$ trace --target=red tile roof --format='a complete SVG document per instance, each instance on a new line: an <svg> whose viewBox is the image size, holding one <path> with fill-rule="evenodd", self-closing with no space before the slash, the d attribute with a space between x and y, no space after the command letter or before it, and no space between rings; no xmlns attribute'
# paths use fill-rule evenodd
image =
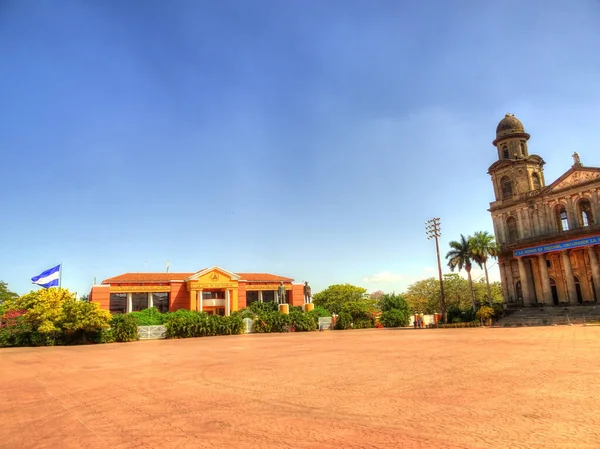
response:
<svg viewBox="0 0 600 449"><path fill-rule="evenodd" d="M281 281L286 282L291 282L295 279L275 275L266 273L235 273L241 277L241 280L245 280L251 282L277 282Z"/></svg>
<svg viewBox="0 0 600 449"><path fill-rule="evenodd" d="M192 272L190 273L127 273L106 279L101 284L135 283L164 283L176 280L184 280L196 273ZM266 273L235 273L243 280L250 282L292 282L294 279Z"/></svg>
<svg viewBox="0 0 600 449"><path fill-rule="evenodd" d="M131 283L141 283L164 282L168 282L174 280L184 280L195 273L126 273L104 280L102 284Z"/></svg>

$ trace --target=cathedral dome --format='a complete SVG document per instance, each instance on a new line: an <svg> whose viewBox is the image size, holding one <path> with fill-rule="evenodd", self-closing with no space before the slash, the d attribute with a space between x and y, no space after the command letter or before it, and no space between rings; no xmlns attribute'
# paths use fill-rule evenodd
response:
<svg viewBox="0 0 600 449"><path fill-rule="evenodd" d="M522 136L528 139L529 135L525 132L524 127L521 121L514 116L514 114L506 114L505 116L499 123L496 130L496 139L494 143L501 139L506 137L517 136Z"/></svg>

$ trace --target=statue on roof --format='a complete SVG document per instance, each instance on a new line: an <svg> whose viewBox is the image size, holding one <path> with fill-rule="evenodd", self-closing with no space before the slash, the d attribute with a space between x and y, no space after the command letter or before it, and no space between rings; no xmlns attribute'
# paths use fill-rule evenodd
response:
<svg viewBox="0 0 600 449"><path fill-rule="evenodd" d="M573 165L576 166L582 165L580 161L580 157L579 154L575 151L572 156L573 157L574 163Z"/></svg>

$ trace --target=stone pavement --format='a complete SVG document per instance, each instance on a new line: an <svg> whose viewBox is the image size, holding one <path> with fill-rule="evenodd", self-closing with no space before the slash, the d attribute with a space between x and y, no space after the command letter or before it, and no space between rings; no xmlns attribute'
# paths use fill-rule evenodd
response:
<svg viewBox="0 0 600 449"><path fill-rule="evenodd" d="M200 339L145 341L128 344L68 347L0 349L0 448L393 448L599 448L600 440L600 327L563 326L534 328L389 330L383 329L218 337Z"/></svg>

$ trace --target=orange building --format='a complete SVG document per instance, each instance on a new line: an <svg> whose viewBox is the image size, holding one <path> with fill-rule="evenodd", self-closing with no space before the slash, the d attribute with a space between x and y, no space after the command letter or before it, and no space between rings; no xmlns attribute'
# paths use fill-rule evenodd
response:
<svg viewBox="0 0 600 449"><path fill-rule="evenodd" d="M248 306L253 302L277 302L300 306L304 304L303 284L293 284L294 279L265 273L234 273L216 266L191 273L127 273L104 280L100 285L94 285L90 293L90 301L99 303L100 307L114 313L124 313L142 310L153 306L164 312L182 309L194 310L227 316L232 312ZM280 301L277 291L282 281L286 291L286 297Z"/></svg>

